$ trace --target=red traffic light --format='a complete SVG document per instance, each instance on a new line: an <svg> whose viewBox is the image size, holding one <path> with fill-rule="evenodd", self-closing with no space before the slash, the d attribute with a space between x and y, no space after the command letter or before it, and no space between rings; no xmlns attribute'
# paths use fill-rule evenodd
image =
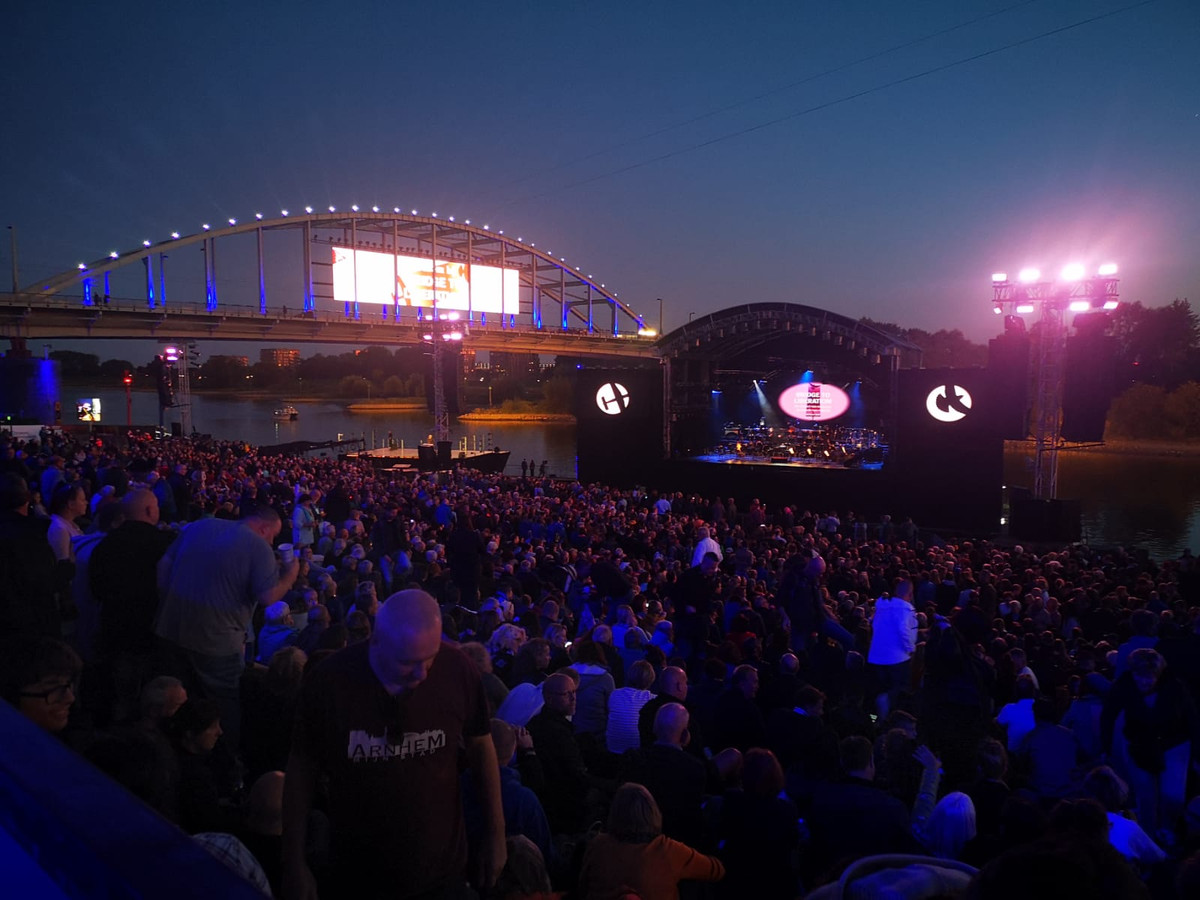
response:
<svg viewBox="0 0 1200 900"><path fill-rule="evenodd" d="M133 382L133 378L131 374L125 373L122 378L123 384L127 385L131 385Z"/></svg>

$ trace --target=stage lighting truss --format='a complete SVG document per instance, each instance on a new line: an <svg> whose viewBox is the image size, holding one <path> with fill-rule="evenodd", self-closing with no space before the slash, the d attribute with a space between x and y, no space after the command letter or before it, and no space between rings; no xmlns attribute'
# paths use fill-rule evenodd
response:
<svg viewBox="0 0 1200 900"><path fill-rule="evenodd" d="M1040 308L1050 307L1071 312L1088 312L1102 310L1114 310L1119 306L1118 281L1115 265L1105 264L1094 277L1083 275L1070 266L1064 268L1063 277L1057 280L1026 280L1020 277L1011 280L1003 273L994 274L992 279L993 293L993 309L996 314L1029 314Z"/></svg>
<svg viewBox="0 0 1200 900"><path fill-rule="evenodd" d="M1063 314L1116 310L1119 305L1117 267L1115 263L1106 263L1098 267L1095 275L1088 276L1082 264L1073 263L1064 266L1057 280L1045 280L1037 268L1022 269L1014 281L1002 272L992 274L994 313L1005 316L1005 333L1024 333L1023 315L1039 312L1041 334L1036 353L1029 357L1035 375L1036 392L1034 424L1035 449L1034 494L1040 501L1057 498L1058 452L1060 447L1066 332Z"/></svg>

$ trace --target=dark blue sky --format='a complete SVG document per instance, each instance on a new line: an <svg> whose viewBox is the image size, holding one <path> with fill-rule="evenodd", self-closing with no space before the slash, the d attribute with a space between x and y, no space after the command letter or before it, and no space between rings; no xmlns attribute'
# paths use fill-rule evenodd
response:
<svg viewBox="0 0 1200 900"><path fill-rule="evenodd" d="M1157 305L1200 292L1200 3L1160 0L912 80L900 80L1131 5L1138 0L961 0L612 3L394 3L16 3L4 15L0 219L18 227L22 284L170 232L287 207L396 205L492 223L580 264L656 325L662 296L667 330L698 314L749 301L789 301L931 329L952 326L981 341L998 331L989 303L991 271L1115 260L1122 266L1122 298ZM696 145L779 119L784 120L695 150ZM6 239L0 251L5 286L11 261ZM860 98L802 112L867 90Z"/></svg>

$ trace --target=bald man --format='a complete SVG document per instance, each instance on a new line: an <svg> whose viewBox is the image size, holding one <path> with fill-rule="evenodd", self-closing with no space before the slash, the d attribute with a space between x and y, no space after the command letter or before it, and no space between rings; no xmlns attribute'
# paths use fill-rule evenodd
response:
<svg viewBox="0 0 1200 900"><path fill-rule="evenodd" d="M484 826L475 885L484 890L494 882L505 863L505 835L499 769L491 736L486 697L477 668L459 649L442 643L440 611L434 598L419 589L392 594L379 608L371 640L349 646L318 665L303 684L284 794L284 897L315 898L317 886L305 859L306 824L318 779L327 780L332 837L330 878L321 888L326 895L395 898L458 897L467 895L467 843L458 773L458 749L463 745L474 782L479 787Z"/></svg>

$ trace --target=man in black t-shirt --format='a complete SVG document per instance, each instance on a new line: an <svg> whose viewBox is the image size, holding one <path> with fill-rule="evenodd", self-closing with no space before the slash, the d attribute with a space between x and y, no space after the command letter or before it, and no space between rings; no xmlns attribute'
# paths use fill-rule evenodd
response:
<svg viewBox="0 0 1200 900"><path fill-rule="evenodd" d="M487 702L478 670L457 648L441 643L441 614L432 596L418 589L395 593L379 609L371 640L348 647L318 665L303 683L284 795L284 895L290 898L316 897L316 884L304 858L306 822L318 781L327 780L332 843L328 893L355 897L438 898L463 896L466 887L467 847L457 767L460 747L479 787L486 824L475 885L484 890L494 882L505 862L505 836L498 767L490 733Z"/></svg>

